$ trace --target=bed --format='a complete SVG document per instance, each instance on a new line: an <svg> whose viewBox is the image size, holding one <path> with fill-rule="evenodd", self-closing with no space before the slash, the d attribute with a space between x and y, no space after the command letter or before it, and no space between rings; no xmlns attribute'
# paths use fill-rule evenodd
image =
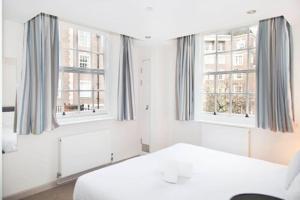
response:
<svg viewBox="0 0 300 200"><path fill-rule="evenodd" d="M165 149L143 156L138 157L107 167L92 172L79 177L76 183L74 191L74 200L229 200L232 196L242 193L260 193L285 199L286 191L284 185L286 176L287 166L272 163L209 149L202 147L186 144L177 144ZM193 163L194 169L191 179L183 178L176 184L171 184L162 180L161 175L161 163L168 159L175 159Z"/></svg>

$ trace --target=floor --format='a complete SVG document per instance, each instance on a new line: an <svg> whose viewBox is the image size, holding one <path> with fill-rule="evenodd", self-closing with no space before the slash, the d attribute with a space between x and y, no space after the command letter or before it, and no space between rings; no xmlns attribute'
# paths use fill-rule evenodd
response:
<svg viewBox="0 0 300 200"><path fill-rule="evenodd" d="M34 195L23 199L24 200L72 200L73 198L73 191L75 183L75 181L68 183L57 187L40 193Z"/></svg>

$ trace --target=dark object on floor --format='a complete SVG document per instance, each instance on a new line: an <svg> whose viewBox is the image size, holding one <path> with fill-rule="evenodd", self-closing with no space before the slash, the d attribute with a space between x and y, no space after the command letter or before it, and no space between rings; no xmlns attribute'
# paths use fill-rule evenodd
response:
<svg viewBox="0 0 300 200"><path fill-rule="evenodd" d="M241 194L237 195L231 198L231 200L284 200L276 197L274 197L270 196L261 194Z"/></svg>

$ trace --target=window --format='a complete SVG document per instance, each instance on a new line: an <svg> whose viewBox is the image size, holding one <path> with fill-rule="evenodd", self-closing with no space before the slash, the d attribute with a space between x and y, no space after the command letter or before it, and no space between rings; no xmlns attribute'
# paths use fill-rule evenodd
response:
<svg viewBox="0 0 300 200"><path fill-rule="evenodd" d="M204 38L204 64L203 85L202 83L203 88L201 93L202 105L201 111L216 114L224 113L231 114L241 114L247 116L255 114L255 93L256 87L255 72L256 74L255 66L256 58L255 46L257 26L245 28L222 33L205 35ZM217 48L216 46L212 44L217 44Z"/></svg>
<svg viewBox="0 0 300 200"><path fill-rule="evenodd" d="M59 88L57 99L57 113L65 115L72 113L107 113L106 91L105 82L106 76L105 61L106 50L104 45L106 37L96 31L87 30L83 27L78 27L74 25L63 22L60 22L60 65Z"/></svg>
<svg viewBox="0 0 300 200"><path fill-rule="evenodd" d="M235 66L239 66L243 65L243 61L244 55L240 54L242 55L234 55L233 61L234 61L233 65Z"/></svg>
<svg viewBox="0 0 300 200"><path fill-rule="evenodd" d="M90 63L90 56L86 53L79 53L79 64L80 68L85 68L89 67Z"/></svg>

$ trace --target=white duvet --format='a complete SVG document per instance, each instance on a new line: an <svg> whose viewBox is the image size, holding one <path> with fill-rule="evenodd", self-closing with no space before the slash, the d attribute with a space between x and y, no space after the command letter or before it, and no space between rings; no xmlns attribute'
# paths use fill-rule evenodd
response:
<svg viewBox="0 0 300 200"><path fill-rule="evenodd" d="M281 198L285 198L285 191L284 186L287 168L286 166L240 156L208 149L202 147L185 144L178 144L148 155L139 157L89 173L80 177L76 183L74 193L74 200L229 200L232 196L242 193L261 193ZM171 184L162 180L160 167L162 162L167 159L173 159L192 162L194 167L192 178L188 179L182 179L176 184Z"/></svg>

